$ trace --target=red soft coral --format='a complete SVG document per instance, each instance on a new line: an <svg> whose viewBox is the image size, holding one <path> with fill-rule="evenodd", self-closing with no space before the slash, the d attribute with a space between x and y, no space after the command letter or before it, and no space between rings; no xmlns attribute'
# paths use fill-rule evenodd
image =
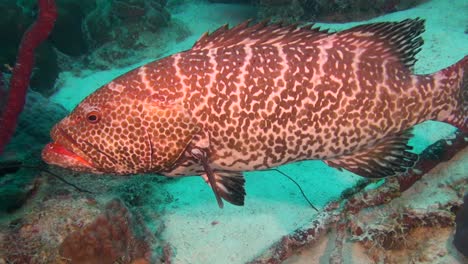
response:
<svg viewBox="0 0 468 264"><path fill-rule="evenodd" d="M38 17L34 24L25 32L21 41L17 57L17 61L12 74L7 102L0 118L0 154L3 153L4 148L11 138L15 130L18 117L23 109L25 103L26 93L28 88L34 62L34 50L47 38L53 27L57 16L57 10L54 0L38 0L39 12Z"/></svg>

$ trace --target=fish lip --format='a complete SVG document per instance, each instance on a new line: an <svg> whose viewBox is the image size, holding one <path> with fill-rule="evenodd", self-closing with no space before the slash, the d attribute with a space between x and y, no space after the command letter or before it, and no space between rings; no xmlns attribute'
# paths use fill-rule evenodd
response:
<svg viewBox="0 0 468 264"><path fill-rule="evenodd" d="M80 164L83 168L87 168L93 171L98 172L94 163L89 156L84 153L79 146L79 144L63 129L57 126L52 134L52 143L61 147L75 155L79 158L83 160L84 162Z"/></svg>

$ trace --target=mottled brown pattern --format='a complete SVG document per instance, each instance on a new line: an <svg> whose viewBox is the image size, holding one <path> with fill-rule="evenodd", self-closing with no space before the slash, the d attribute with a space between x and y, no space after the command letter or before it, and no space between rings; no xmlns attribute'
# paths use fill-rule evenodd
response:
<svg viewBox="0 0 468 264"><path fill-rule="evenodd" d="M434 75L413 75L411 69L422 42L420 35L424 29L422 20L406 20L401 22L381 23L360 26L332 34L317 29L289 27L262 23L251 26L246 22L232 29L223 27L211 34L204 35L191 49L148 64L116 79L85 99L71 114L53 129L52 138L93 165L77 165L77 159L69 168L124 174L147 172L158 172L168 176L201 174L205 171L189 151L197 148L206 151L211 168L216 172L228 172L264 169L303 159L325 159L338 166L363 162L373 155L385 163L384 152L405 145L411 133L404 132L414 125L428 119L447 121L462 128L466 118L460 86L464 72L465 61ZM57 155L44 150L44 159L50 163L68 167ZM98 114L98 122L86 120L90 113ZM386 140L395 140L395 144L382 144ZM372 171L372 164L362 170Z"/></svg>
<svg viewBox="0 0 468 264"><path fill-rule="evenodd" d="M139 75L139 71L134 71L115 80L113 85L123 85L126 91L131 91L128 97L123 93L113 91L106 86L91 95L66 118L53 128L51 135L55 140L92 163L95 171L122 174L130 174L161 170L170 167L180 155L194 135L198 130L188 112L178 105L170 101L174 96L169 89L158 95L165 99L159 100L140 82L135 81L134 77ZM87 118L91 115L97 115L97 122L91 122ZM164 79L169 83L174 79L171 78Z"/></svg>

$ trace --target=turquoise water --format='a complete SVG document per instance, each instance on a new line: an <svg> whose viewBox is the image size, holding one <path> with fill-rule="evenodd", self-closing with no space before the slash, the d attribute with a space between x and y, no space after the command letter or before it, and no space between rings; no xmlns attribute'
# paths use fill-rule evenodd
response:
<svg viewBox="0 0 468 264"><path fill-rule="evenodd" d="M300 185L304 195L293 181L274 171L245 172L247 194L244 206L240 207L225 203L225 209L219 209L212 191L201 177L167 178L156 175L115 176L80 173L44 164L39 153L50 140L49 130L87 96L116 77L146 63L190 48L204 32L212 32L223 24L235 25L249 18L280 20L302 23L317 22L320 27L336 31L371 22L396 21L419 17L426 19L423 45L414 69L417 74L432 73L453 64L468 54L467 14L468 5L466 1L387 1L377 1L375 5L357 5L363 1L131 1L69 1L58 1L58 18L53 32L36 52L36 60L26 104L14 137L1 156L0 177L0 262L9 263L315 263L339 261L346 263L406 263L462 263L467 260L452 245L456 211L460 210L468 180L466 142L449 162L434 159L431 164L442 163L407 191L387 203L354 212L343 210L354 199L365 201L361 194L384 193L393 187L391 180L382 180L371 183L352 173L335 169L317 160L289 164L278 168ZM0 19L0 30L6 38L1 44L0 55L3 84L0 89L0 106L5 105L11 66L15 66L16 51L22 35L37 13L35 1L4 1L0 6L5 19ZM417 126L410 142L418 154L440 139L452 138L456 129L448 124L432 121ZM330 231L299 239L297 235L317 226L325 226ZM345 224L347 230L343 246L339 246L341 240L336 223ZM20 161L26 166L22 167L5 161ZM295 241L297 246L287 246L287 241ZM311 208L304 196L319 210ZM406 225L409 216L416 220Z"/></svg>

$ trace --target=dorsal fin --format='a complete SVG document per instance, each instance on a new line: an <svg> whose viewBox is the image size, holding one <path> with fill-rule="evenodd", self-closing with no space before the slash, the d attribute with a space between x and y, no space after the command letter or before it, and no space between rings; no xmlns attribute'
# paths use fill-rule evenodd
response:
<svg viewBox="0 0 468 264"><path fill-rule="evenodd" d="M199 50L222 47L229 47L237 45L250 45L271 44L284 42L285 43L297 40L308 41L329 35L327 30L321 30L318 28L313 28L314 25L302 27L295 25L284 26L280 23L269 23L268 21L264 21L251 25L251 19L244 22L230 29L229 29L227 25L222 26L212 33L206 33L196 42L192 48L194 50Z"/></svg>
<svg viewBox="0 0 468 264"><path fill-rule="evenodd" d="M368 44L371 43L381 44L382 59L386 55L399 59L404 65L410 69L412 69L417 60L415 56L421 49L423 42L421 35L425 30L424 25L424 20L419 18L414 19L407 19L400 22L383 22L361 25L337 33L338 38L347 38L355 41L360 39Z"/></svg>

